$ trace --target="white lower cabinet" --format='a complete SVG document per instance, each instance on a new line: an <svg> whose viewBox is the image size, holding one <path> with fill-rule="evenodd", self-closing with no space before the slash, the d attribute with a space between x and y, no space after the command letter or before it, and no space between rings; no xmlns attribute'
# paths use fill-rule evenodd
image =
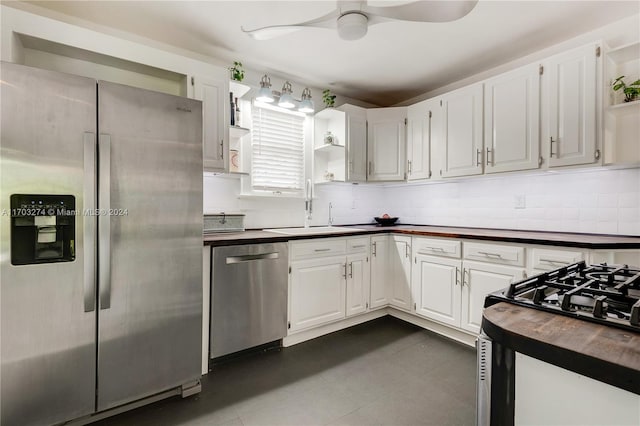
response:
<svg viewBox="0 0 640 426"><path fill-rule="evenodd" d="M379 235L371 238L371 260L370 271L371 275L370 282L370 308L378 308L387 305L389 299L387 289L388 276L389 244L390 235Z"/></svg>
<svg viewBox="0 0 640 426"><path fill-rule="evenodd" d="M295 331L315 326L345 317L345 256L340 256L299 261L291 264L290 303L290 331Z"/></svg>
<svg viewBox="0 0 640 426"><path fill-rule="evenodd" d="M414 263L412 273L412 284L415 313L424 317L438 321L445 324L457 327L460 325L461 298L460 281L461 259L450 259L427 255L418 253L414 258Z"/></svg>
<svg viewBox="0 0 640 426"><path fill-rule="evenodd" d="M368 253L360 253L347 256L346 302L346 316L354 315L366 312L368 310L369 302L370 275L369 260Z"/></svg>
<svg viewBox="0 0 640 426"><path fill-rule="evenodd" d="M411 294L411 237L392 235L390 239L389 262L389 279L388 283L389 289L389 304L397 308L410 311L412 307Z"/></svg>
<svg viewBox="0 0 640 426"><path fill-rule="evenodd" d="M370 270L369 263L369 237L351 238L319 239L290 242L290 255L291 253L289 288L289 332L296 332L318 326L354 315L366 312L369 307Z"/></svg>
<svg viewBox="0 0 640 426"><path fill-rule="evenodd" d="M489 293L503 289L507 287L512 283L520 280L524 278L524 268L483 263L464 260L463 265L462 294L462 301L461 320L460 327L465 330L475 333L479 333L481 327L482 313L485 298Z"/></svg>

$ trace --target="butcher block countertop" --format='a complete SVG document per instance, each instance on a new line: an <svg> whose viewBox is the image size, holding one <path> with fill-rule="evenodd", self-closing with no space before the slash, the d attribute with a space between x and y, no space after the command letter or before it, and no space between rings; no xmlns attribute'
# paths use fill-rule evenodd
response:
<svg viewBox="0 0 640 426"><path fill-rule="evenodd" d="M482 328L489 337L507 347L524 354L640 395L640 333L603 325L558 314L519 306L504 302L500 302L484 309Z"/></svg>
<svg viewBox="0 0 640 426"><path fill-rule="evenodd" d="M354 232L339 231L332 233L297 235L289 235L259 230L249 230L244 232L209 234L204 234L204 245L219 246L277 242L302 239L337 237L387 233L433 237L456 238L527 244L534 244L591 249L635 249L640 248L640 237L591 234L567 233L474 228L408 225L401 225L382 227L375 225L353 225ZM344 229L344 225L339 228Z"/></svg>

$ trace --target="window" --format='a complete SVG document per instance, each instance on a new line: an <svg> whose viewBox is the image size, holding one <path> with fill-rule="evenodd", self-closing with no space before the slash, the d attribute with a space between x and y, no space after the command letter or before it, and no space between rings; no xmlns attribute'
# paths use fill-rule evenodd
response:
<svg viewBox="0 0 640 426"><path fill-rule="evenodd" d="M250 192L256 194L299 195L303 192L305 180L305 154L306 114L286 110L254 101L252 108L251 165L251 187Z"/></svg>

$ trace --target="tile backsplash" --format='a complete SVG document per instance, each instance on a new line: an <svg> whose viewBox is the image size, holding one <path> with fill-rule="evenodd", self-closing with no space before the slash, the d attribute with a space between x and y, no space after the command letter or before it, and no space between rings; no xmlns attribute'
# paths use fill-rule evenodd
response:
<svg viewBox="0 0 640 426"><path fill-rule="evenodd" d="M481 177L426 184L355 185L345 184L316 185L312 225L327 225L328 203L333 204L334 225L371 223L373 217L385 213L400 217L399 223L454 226L632 235L640 235L640 168L618 170L606 169L538 173L529 175L517 174L493 177ZM302 226L304 222L304 204L302 200L239 198L240 184L239 179L219 176L204 176L204 212L242 212L246 214L245 224L247 228L257 228L287 226Z"/></svg>

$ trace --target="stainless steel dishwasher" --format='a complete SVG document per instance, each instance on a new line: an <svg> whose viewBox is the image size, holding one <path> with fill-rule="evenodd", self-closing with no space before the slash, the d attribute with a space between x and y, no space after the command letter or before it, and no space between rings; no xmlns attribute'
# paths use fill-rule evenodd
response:
<svg viewBox="0 0 640 426"><path fill-rule="evenodd" d="M211 305L210 350L211 359L246 349L279 340L285 336L287 331L288 246L286 242L276 243L217 247L213 249Z"/></svg>

